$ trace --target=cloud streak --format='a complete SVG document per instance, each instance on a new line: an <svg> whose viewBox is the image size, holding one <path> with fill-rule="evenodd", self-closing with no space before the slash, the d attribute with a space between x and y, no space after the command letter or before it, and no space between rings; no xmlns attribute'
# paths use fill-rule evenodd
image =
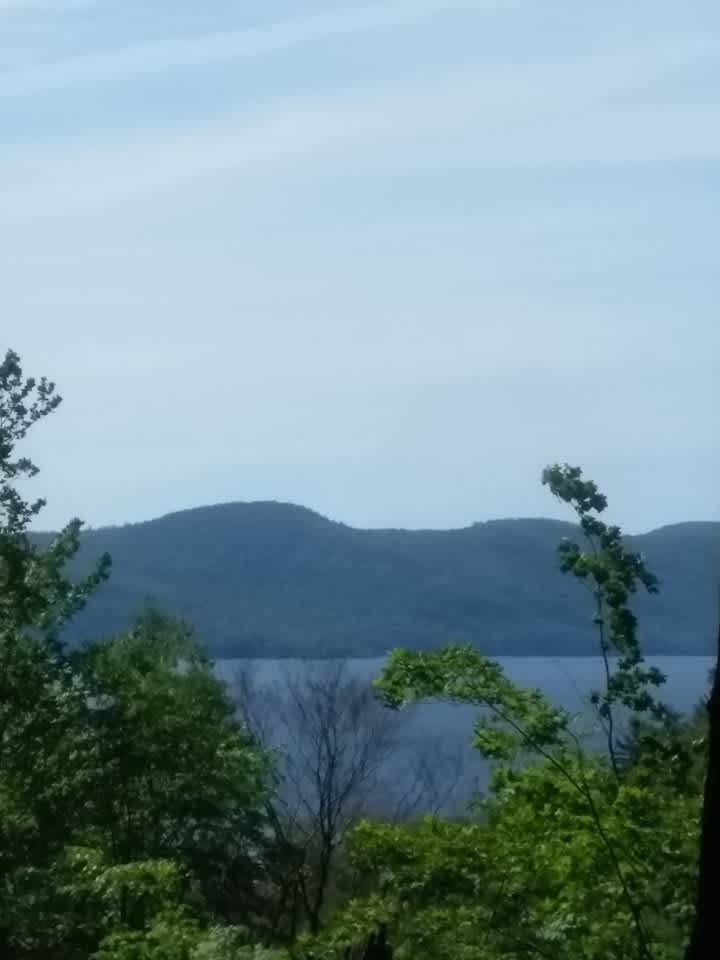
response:
<svg viewBox="0 0 720 960"><path fill-rule="evenodd" d="M0 0L0 15L5 13L10 14L58 13L73 12L91 8L96 5L97 0Z"/></svg>
<svg viewBox="0 0 720 960"><path fill-rule="evenodd" d="M113 79L123 75L195 67L227 61L255 58L281 52L313 42L324 41L352 34L399 28L426 19L471 7L494 8L497 4L492 0L447 0L390 0L338 11L282 21L257 27L181 37L159 42L138 43L127 47L96 52L12 73L0 80L0 96L8 97L41 93L93 79ZM0 5L4 2L20 4L21 0L0 0Z"/></svg>
<svg viewBox="0 0 720 960"><path fill-rule="evenodd" d="M650 70L640 56L601 58L562 64L532 64L512 69L477 69L433 78L432 85L350 95L332 92L308 101L287 96L228 116L220 123L144 136L87 137L75 145L29 146L5 150L0 162L0 174L7 194L2 205L5 219L89 212L103 213L132 196L159 196L190 184L230 173L251 183L302 170L317 174L329 160L336 168L340 159L347 171L378 155L386 167L412 168L434 163L482 169L590 166L654 165L720 157L720 138L712 102L647 103L638 93L651 77L662 78L687 63L694 64L708 48L702 38L689 38L684 46L673 42L657 52Z"/></svg>

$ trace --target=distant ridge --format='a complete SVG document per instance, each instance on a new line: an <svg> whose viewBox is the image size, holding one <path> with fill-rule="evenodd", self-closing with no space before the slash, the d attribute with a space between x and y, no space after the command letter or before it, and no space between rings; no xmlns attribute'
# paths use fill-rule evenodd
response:
<svg viewBox="0 0 720 960"><path fill-rule="evenodd" d="M491 520L452 530L364 530L350 527L293 503L265 502L219 504L174 512L154 520L87 531L83 536L80 568L106 549L113 557L112 576L68 631L68 639L82 640L122 629L148 599L192 621L214 656L379 656L396 645L425 649L454 639L471 642L490 655L582 655L594 652L591 613L584 590L557 570L556 546L563 536L576 536L574 525L544 518ZM720 557L720 523L689 522L670 525L629 539L634 549L641 550L663 583L659 597L638 597L636 608L641 621L641 640L647 653L702 655L711 653Z"/></svg>

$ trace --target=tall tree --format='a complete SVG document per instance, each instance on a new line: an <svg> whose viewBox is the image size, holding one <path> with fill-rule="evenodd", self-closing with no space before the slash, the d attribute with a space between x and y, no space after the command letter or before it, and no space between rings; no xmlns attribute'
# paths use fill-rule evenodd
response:
<svg viewBox="0 0 720 960"><path fill-rule="evenodd" d="M81 699L58 640L58 631L84 604L91 593L108 574L111 559L104 555L88 576L77 582L66 574L67 565L79 549L80 520L72 520L44 550L30 540L30 526L45 505L45 499L25 500L17 485L36 476L38 469L30 459L15 452L33 425L54 411L61 401L52 382L25 377L17 354L9 350L0 366L0 771L7 789L10 778L16 790L23 787L27 804L40 799L38 779L45 763L56 760L59 776L46 778L46 784L54 784L55 792L63 785L61 751L67 747L63 733Z"/></svg>
<svg viewBox="0 0 720 960"><path fill-rule="evenodd" d="M701 825L700 848L695 917L685 960L710 960L717 957L720 947L720 924L716 913L720 888L720 630L719 626L717 644L717 659L710 696L707 705L709 722L707 764Z"/></svg>
<svg viewBox="0 0 720 960"><path fill-rule="evenodd" d="M494 764L488 794L477 807L483 817L464 823L434 819L403 826L362 822L348 838L348 855L357 869L378 879L371 894L347 904L320 937L321 950L313 943L307 956L336 957L385 923L398 954L434 959L449 956L478 960L514 956L520 960L623 957L652 960L683 954L698 809L697 791L678 789L674 757L659 771L655 754L648 769L641 757L625 767L619 763L613 709L616 705L644 720L643 734L666 736L666 713L651 693L663 677L644 665L630 602L638 584L654 591L655 581L640 557L625 548L619 528L604 525L596 515L605 509L605 499L577 468L554 466L545 471L544 480L560 498L575 508L588 542L587 550L566 540L560 550L562 568L590 588L606 675L594 701L606 734L607 752L586 750L577 718L550 703L540 690L518 688L499 666L471 647L451 646L436 652L392 651L377 684L388 705L399 706L432 698L478 706L473 745Z"/></svg>
<svg viewBox="0 0 720 960"><path fill-rule="evenodd" d="M664 682L665 676L655 667L645 667L637 633L637 619L631 607L631 598L641 586L650 594L658 593L658 580L645 564L644 557L626 548L620 527L603 522L600 515L607 509L607 499L593 481L585 480L579 467L555 464L543 470L542 481L556 498L572 507L577 517L586 548L568 539L563 540L559 548L561 571L572 575L590 591L593 605L593 622L597 629L599 650L605 670L605 688L593 693L592 698L605 733L609 757L614 771L618 775L617 736L615 709L618 705L639 714L649 711L658 719L665 717L665 709L654 697L651 690Z"/></svg>
<svg viewBox="0 0 720 960"><path fill-rule="evenodd" d="M5 641L11 635L33 628L42 632L48 640L55 641L59 630L85 603L90 594L109 575L110 557L104 555L90 574L78 582L66 576L67 564L78 552L81 521L75 518L56 536L46 550L31 542L29 535L30 526L46 504L45 499L25 500L17 485L36 476L39 468L26 456L16 456L16 448L25 438L32 426L53 412L62 403L54 384L43 377L38 381L24 376L19 356L9 350L0 366L0 635Z"/></svg>
<svg viewBox="0 0 720 960"><path fill-rule="evenodd" d="M58 640L59 631L109 572L109 557L103 557L87 577L77 582L67 575L67 564L79 550L80 520L72 520L44 550L31 540L29 530L46 502L42 499L27 501L18 487L39 473L35 463L15 451L32 427L56 409L61 401L52 382L24 376L19 356L10 350L0 364L0 951L7 940L6 905L17 899L13 883L17 870L44 864L62 844L78 812L77 789L87 773L85 743L77 721L84 702ZM70 757L83 757L83 763L69 764Z"/></svg>
<svg viewBox="0 0 720 960"><path fill-rule="evenodd" d="M91 698L90 722L97 745L97 772L88 803L89 818L108 861L114 863L167 858L181 863L199 884L206 901L217 915L249 923L261 906L254 887L258 873L256 861L263 826L262 807L269 767L265 756L235 717L235 707L189 626L151 609L144 612L127 633L85 647L73 660L76 670Z"/></svg>
<svg viewBox="0 0 720 960"><path fill-rule="evenodd" d="M337 862L347 833L360 817L375 812L381 795L391 792L385 768L392 757L397 775L402 758L402 717L382 708L368 683L352 673L347 664L341 661L290 672L274 684L261 684L247 667L238 673L236 691L239 709L250 729L277 757L277 789L268 802L269 821L281 859L276 879L278 906L291 937L306 924L316 933L323 923L332 889L337 880Z"/></svg>

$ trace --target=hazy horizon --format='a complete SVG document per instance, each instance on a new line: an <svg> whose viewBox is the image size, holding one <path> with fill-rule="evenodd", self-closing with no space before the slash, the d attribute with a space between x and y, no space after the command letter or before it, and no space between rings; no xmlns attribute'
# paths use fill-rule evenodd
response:
<svg viewBox="0 0 720 960"><path fill-rule="evenodd" d="M505 516L569 517L540 484L542 467L557 460L580 465L609 497L608 516L631 532L683 521L720 519L717 387L720 190L720 136L716 121L720 66L720 8L706 0L690 8L666 2L592 5L464 0L309 1L108 3L103 0L0 0L0 210L0 277L4 301L0 345L20 352L27 373L55 379L66 401L27 444L42 472L31 488L50 502L38 525L52 530L76 514L93 526L139 521L202 504L273 499L301 504L353 526L447 529Z"/></svg>

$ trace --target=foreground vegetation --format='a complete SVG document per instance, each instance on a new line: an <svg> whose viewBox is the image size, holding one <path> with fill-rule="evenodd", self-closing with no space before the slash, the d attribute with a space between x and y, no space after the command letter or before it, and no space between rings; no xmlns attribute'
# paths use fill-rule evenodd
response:
<svg viewBox="0 0 720 960"><path fill-rule="evenodd" d="M394 651L375 687L389 714L377 723L366 698L349 689L342 678L290 692L288 730L304 729L310 750L274 749L251 712L247 685L235 704L188 626L149 609L129 632L73 648L58 640L60 630L111 573L107 556L80 583L69 580L65 569L78 550L80 523L74 520L48 548L40 549L27 534L43 503L25 501L19 487L37 468L15 452L29 429L60 403L52 383L25 379L17 355L9 353L0 370L0 956L57 960L318 960L352 956L474 960L549 958L673 960L683 955L692 919L706 743L706 714L680 719L661 704L662 675L643 661L631 604L636 591L657 592L658 584L640 556L627 549L618 527L604 524L605 498L575 467L550 467L542 481L576 513L584 543L561 542L559 566L586 588L606 682L592 697L605 748L589 750L585 722L548 702L539 691L513 686L499 666L470 647L452 646L433 652ZM430 697L477 705L472 744L494 763L490 785L461 818L415 817L411 806L391 818L365 806L366 788L392 745L386 734L398 709Z"/></svg>

